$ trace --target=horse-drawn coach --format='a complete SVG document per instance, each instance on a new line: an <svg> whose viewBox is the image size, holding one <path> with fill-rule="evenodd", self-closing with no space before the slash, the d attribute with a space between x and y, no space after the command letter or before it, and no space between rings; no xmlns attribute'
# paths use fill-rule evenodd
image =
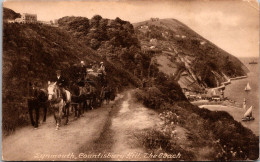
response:
<svg viewBox="0 0 260 162"><path fill-rule="evenodd" d="M44 122L46 119L47 107L53 111L56 124L56 130L58 130L61 124L62 119L65 117L66 121L65 124L68 124L70 114L75 114L75 118L78 118L84 114L84 111L92 110L101 106L104 100L106 100L107 105L110 100L115 98L115 90L110 87L105 75L104 66L101 70L99 69L94 71L93 69L85 67L82 63L80 67L76 65L69 68L71 69L66 70L66 74L70 76L68 80L62 75L60 70L57 71L57 75L56 80L52 81L48 81L48 85L46 89L45 88L37 89L37 93L42 95L35 95L34 100L28 98L28 106L30 114L32 124L36 129L38 126L39 115L38 108L40 107L44 107ZM36 121L34 121L32 113L32 108L36 108ZM32 85L32 89L36 90Z"/></svg>

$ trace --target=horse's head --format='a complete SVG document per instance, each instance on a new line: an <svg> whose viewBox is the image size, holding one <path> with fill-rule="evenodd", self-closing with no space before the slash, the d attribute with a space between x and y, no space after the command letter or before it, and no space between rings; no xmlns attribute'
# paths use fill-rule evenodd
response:
<svg viewBox="0 0 260 162"><path fill-rule="evenodd" d="M40 90L39 86L40 88L41 84L35 81L33 82L29 82L29 95L32 97L38 97L39 93L39 88Z"/></svg>
<svg viewBox="0 0 260 162"><path fill-rule="evenodd" d="M52 83L49 81L48 84L48 89L47 87L48 95L48 100L52 100L57 98L57 87L56 82Z"/></svg>

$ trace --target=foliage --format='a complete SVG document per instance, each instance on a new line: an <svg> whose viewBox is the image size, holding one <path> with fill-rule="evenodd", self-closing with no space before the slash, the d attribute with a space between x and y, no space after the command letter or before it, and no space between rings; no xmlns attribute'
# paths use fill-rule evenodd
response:
<svg viewBox="0 0 260 162"><path fill-rule="evenodd" d="M98 15L94 15L91 19L79 17L64 17L58 20L59 26L66 30L77 38L82 42L98 52L101 57L109 59L109 58L113 57L113 61L121 62L119 63L128 70L133 73L136 64L140 64L142 60L141 52L139 42L135 35L133 26L129 22L121 20L119 17L114 20L105 19Z"/></svg>
<svg viewBox="0 0 260 162"><path fill-rule="evenodd" d="M178 139L174 138L171 134L172 133L166 133L159 130L157 130L153 129L153 130L146 131L146 132L142 134L143 142L144 147L150 151L157 155L161 155L163 154L167 156L168 155L176 155L176 156L176 158L166 158L163 160L171 161L190 160L194 160L194 154L190 151L188 151L184 149L177 144ZM162 160L162 158L161 158L155 158L153 159ZM179 153L180 155L180 157L177 156Z"/></svg>

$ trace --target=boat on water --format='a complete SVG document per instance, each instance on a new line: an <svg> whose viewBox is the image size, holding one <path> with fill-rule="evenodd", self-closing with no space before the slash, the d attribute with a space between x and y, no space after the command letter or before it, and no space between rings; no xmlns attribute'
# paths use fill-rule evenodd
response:
<svg viewBox="0 0 260 162"><path fill-rule="evenodd" d="M255 61L251 61L251 62L248 63L250 64L257 64L259 63Z"/></svg>
<svg viewBox="0 0 260 162"><path fill-rule="evenodd" d="M255 119L252 115L253 106L251 106L245 113L243 119L242 117L242 121L250 121Z"/></svg>
<svg viewBox="0 0 260 162"><path fill-rule="evenodd" d="M250 91L251 89L251 88L249 84L248 82L245 88L245 91Z"/></svg>

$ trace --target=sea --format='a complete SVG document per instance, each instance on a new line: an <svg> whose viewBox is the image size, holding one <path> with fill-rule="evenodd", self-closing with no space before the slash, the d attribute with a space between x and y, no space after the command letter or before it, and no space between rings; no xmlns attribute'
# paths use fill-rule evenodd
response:
<svg viewBox="0 0 260 162"><path fill-rule="evenodd" d="M244 99L245 97L246 101L247 109L251 106L253 106L253 116L256 120L245 122L241 121L242 124L246 127L252 130L255 134L259 136L259 58L257 57L242 57L244 58L239 58L242 63L248 68L250 72L247 74L248 76L247 78L238 80L232 80L230 84L226 86L225 93L224 95L230 99L235 101L241 105L241 108ZM232 109L232 111L228 111L233 117L239 120L242 119L243 116L246 110L242 109ZM252 90L247 92L244 90L247 84L248 82ZM249 64L249 62L251 62L254 61L258 62L258 64Z"/></svg>

